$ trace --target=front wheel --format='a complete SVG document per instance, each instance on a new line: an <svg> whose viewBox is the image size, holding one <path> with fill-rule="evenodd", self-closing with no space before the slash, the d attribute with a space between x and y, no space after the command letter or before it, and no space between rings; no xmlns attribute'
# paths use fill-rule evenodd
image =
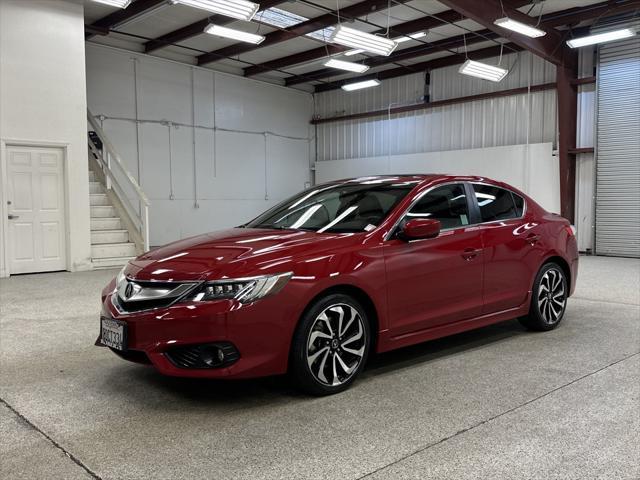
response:
<svg viewBox="0 0 640 480"><path fill-rule="evenodd" d="M308 393L315 395L327 395L340 392L349 387L363 368L369 352L370 344L370 331L368 319L362 306L352 297L342 294L331 294L316 301L307 311L302 318L293 339L291 361L291 374L296 385Z"/></svg>
<svg viewBox="0 0 640 480"><path fill-rule="evenodd" d="M539 271L534 282L530 310L528 315L519 319L524 326L532 330L545 331L552 330L559 324L563 317L566 309L568 294L568 288L566 276L562 268L557 263L546 263Z"/></svg>

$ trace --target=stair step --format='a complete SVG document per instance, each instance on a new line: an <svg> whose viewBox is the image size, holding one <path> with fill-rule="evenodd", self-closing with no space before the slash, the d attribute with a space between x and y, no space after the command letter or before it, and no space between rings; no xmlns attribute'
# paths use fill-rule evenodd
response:
<svg viewBox="0 0 640 480"><path fill-rule="evenodd" d="M93 206L110 206L111 204L106 194L102 193L97 193L99 194L90 194L90 205Z"/></svg>
<svg viewBox="0 0 640 480"><path fill-rule="evenodd" d="M103 193L104 189L101 183L96 181L90 181L89 184L89 190L90 194L99 193Z"/></svg>
<svg viewBox="0 0 640 480"><path fill-rule="evenodd" d="M136 257L105 257L107 258L92 259L92 266L94 270L103 269L119 268L125 265L129 261Z"/></svg>
<svg viewBox="0 0 640 480"><path fill-rule="evenodd" d="M113 206L90 206L90 216L93 218L106 218L117 217L117 214Z"/></svg>
<svg viewBox="0 0 640 480"><path fill-rule="evenodd" d="M111 230L91 230L91 244L94 245L102 244L121 243L129 243L129 235L127 230L123 229L115 229Z"/></svg>
<svg viewBox="0 0 640 480"><path fill-rule="evenodd" d="M120 218L91 218L91 231L115 230L119 230L123 228Z"/></svg>
<svg viewBox="0 0 640 480"><path fill-rule="evenodd" d="M94 171L90 170L89 171L89 181L91 182L95 182L96 180L96 176Z"/></svg>
<svg viewBox="0 0 640 480"><path fill-rule="evenodd" d="M131 242L125 243L112 243L93 245L91 247L92 255L92 259L99 259L119 257L131 257L136 255L136 251L135 244Z"/></svg>

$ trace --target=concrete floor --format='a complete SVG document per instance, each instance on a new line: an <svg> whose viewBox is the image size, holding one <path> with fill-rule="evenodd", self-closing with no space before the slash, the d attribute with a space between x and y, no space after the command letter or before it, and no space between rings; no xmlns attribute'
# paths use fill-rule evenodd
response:
<svg viewBox="0 0 640 480"><path fill-rule="evenodd" d="M532 478L547 479L640 478L640 260L588 257L582 259L578 288L560 328L550 333L528 333L515 321L377 356L351 390L333 397L310 398L300 395L281 378L236 382L195 381L160 377L150 368L123 362L106 349L93 347L98 327L98 293L114 272L59 273L16 277L0 280L0 478L198 479L211 478L425 479Z"/></svg>

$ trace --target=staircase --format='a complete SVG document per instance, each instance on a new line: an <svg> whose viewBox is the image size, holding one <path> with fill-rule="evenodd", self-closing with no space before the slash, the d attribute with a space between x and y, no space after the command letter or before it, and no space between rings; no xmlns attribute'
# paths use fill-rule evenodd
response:
<svg viewBox="0 0 640 480"><path fill-rule="evenodd" d="M127 169L123 160L105 134L97 118L87 109L88 139L88 161L89 169L91 233L91 259L93 268L115 268L123 265L132 258L149 249L149 212L150 202L136 179Z"/></svg>
<svg viewBox="0 0 640 480"><path fill-rule="evenodd" d="M118 214L103 186L98 180L94 171L89 170L91 231L91 252L93 269L114 268L122 266L137 255L135 242L130 242L129 231L125 228L125 224Z"/></svg>

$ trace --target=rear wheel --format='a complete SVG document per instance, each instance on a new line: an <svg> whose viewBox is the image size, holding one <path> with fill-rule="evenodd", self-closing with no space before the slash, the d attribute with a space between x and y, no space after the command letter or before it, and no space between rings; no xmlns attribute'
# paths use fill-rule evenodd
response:
<svg viewBox="0 0 640 480"><path fill-rule="evenodd" d="M568 295L568 288L566 276L562 268L557 263L546 263L539 271L534 282L530 310L527 316L520 318L520 322L526 327L533 330L546 331L554 329L561 321L565 313Z"/></svg>
<svg viewBox="0 0 640 480"><path fill-rule="evenodd" d="M363 368L369 352L370 344L370 328L364 308L352 297L342 294L331 294L316 301L303 316L293 339L291 362L291 374L297 386L308 393L315 395L326 395L340 392L349 387Z"/></svg>

